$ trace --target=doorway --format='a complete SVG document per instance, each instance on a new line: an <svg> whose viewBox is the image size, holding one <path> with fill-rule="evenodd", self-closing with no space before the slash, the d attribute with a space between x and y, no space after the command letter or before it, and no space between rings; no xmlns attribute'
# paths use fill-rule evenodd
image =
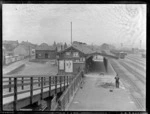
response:
<svg viewBox="0 0 150 114"><path fill-rule="evenodd" d="M45 59L48 59L48 53L45 53Z"/></svg>

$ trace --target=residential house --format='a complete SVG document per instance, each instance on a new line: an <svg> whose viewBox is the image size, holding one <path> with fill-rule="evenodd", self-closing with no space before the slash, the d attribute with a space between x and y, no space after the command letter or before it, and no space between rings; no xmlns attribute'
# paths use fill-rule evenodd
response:
<svg viewBox="0 0 150 114"><path fill-rule="evenodd" d="M8 41L4 40L3 42L3 46L5 49L5 55L10 56L10 55L13 56L13 50L19 45L18 41Z"/></svg>
<svg viewBox="0 0 150 114"><path fill-rule="evenodd" d="M17 46L14 50L14 55L15 55L26 56L24 57L30 56L32 48L31 48L28 46L21 44Z"/></svg>
<svg viewBox="0 0 150 114"><path fill-rule="evenodd" d="M14 48L18 46L19 44L18 40L16 41L10 41L4 40L3 42L4 46L5 44L9 44L13 46L11 47L15 47Z"/></svg>
<svg viewBox="0 0 150 114"><path fill-rule="evenodd" d="M41 44L41 45L36 47L35 51L36 57L36 59L56 59L56 56L57 52L56 47L50 46L45 43Z"/></svg>

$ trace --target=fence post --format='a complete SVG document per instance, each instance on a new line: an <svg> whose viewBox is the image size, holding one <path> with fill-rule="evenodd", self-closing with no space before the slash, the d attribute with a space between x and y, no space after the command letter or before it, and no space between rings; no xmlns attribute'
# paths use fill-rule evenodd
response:
<svg viewBox="0 0 150 114"><path fill-rule="evenodd" d="M74 84L73 82L74 88L74 92L75 90L75 78L74 80Z"/></svg>
<svg viewBox="0 0 150 114"><path fill-rule="evenodd" d="M40 77L38 77L38 86L40 86Z"/></svg>
<svg viewBox="0 0 150 114"><path fill-rule="evenodd" d="M9 92L11 92L11 77L9 77L9 84L10 88L9 86Z"/></svg>
<svg viewBox="0 0 150 114"><path fill-rule="evenodd" d="M43 77L41 77L41 101L43 98Z"/></svg>
<svg viewBox="0 0 150 114"><path fill-rule="evenodd" d="M17 111L17 78L15 76L14 81L14 111Z"/></svg>
<svg viewBox="0 0 150 114"><path fill-rule="evenodd" d="M33 92L33 77L31 77L30 80L30 104L32 104Z"/></svg>
<svg viewBox="0 0 150 114"><path fill-rule="evenodd" d="M22 91L24 88L24 84L23 86L24 82L24 78L22 76Z"/></svg>
<svg viewBox="0 0 150 114"><path fill-rule="evenodd" d="M76 89L76 85L77 77L75 80L75 91Z"/></svg>
<svg viewBox="0 0 150 114"><path fill-rule="evenodd" d="M57 94L57 76L55 76L55 94Z"/></svg>
<svg viewBox="0 0 150 114"><path fill-rule="evenodd" d="M49 77L49 97L51 94L51 77Z"/></svg>
<svg viewBox="0 0 150 114"><path fill-rule="evenodd" d="M44 85L46 85L46 81L45 83L46 80L46 77L42 77L44 78Z"/></svg>
<svg viewBox="0 0 150 114"><path fill-rule="evenodd" d="M69 104L70 96L70 87L68 90L68 102Z"/></svg>
<svg viewBox="0 0 150 114"><path fill-rule="evenodd" d="M64 77L64 91L65 89L65 75Z"/></svg>
<svg viewBox="0 0 150 114"><path fill-rule="evenodd" d="M60 75L60 93L62 89L62 84L61 77Z"/></svg>
<svg viewBox="0 0 150 114"><path fill-rule="evenodd" d="M68 81L69 76L67 76L67 88L69 84L69 79Z"/></svg>

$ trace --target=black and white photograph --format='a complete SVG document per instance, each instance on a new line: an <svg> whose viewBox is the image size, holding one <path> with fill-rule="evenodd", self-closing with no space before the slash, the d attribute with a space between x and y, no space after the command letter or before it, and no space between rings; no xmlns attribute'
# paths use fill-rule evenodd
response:
<svg viewBox="0 0 150 114"><path fill-rule="evenodd" d="M2 110L5 111L146 111L146 31L147 4L67 4L56 4L2 4Z"/></svg>

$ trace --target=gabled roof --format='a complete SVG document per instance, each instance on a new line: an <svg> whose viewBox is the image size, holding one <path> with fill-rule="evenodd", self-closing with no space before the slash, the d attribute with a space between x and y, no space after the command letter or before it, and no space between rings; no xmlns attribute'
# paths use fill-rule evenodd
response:
<svg viewBox="0 0 150 114"><path fill-rule="evenodd" d="M25 45L21 44L20 44L14 49L22 47L26 50L28 51L29 49L29 47Z"/></svg>
<svg viewBox="0 0 150 114"><path fill-rule="evenodd" d="M35 44L33 44L29 42L22 41L20 44L21 45L23 45L27 47L34 48L35 48Z"/></svg>
<svg viewBox="0 0 150 114"><path fill-rule="evenodd" d="M106 53L105 51L98 49L95 48L87 45L73 45L69 47L64 50L59 52L59 53L63 53L70 49L71 48L73 48L86 55L90 56L96 54L97 54L108 57L115 58L116 60L117 57L111 55Z"/></svg>
<svg viewBox="0 0 150 114"><path fill-rule="evenodd" d="M39 45L41 46L37 46L35 50L56 50L56 47L43 45Z"/></svg>
<svg viewBox="0 0 150 114"><path fill-rule="evenodd" d="M86 45L73 45L73 47L85 54L88 54L93 53L94 50L93 50L89 47Z"/></svg>
<svg viewBox="0 0 150 114"><path fill-rule="evenodd" d="M59 51L59 53L62 53L66 51L72 47L73 48L79 51L84 54L90 54L95 52L96 50L91 49L89 46L85 45L83 45L73 44L73 45L69 47L62 51Z"/></svg>

